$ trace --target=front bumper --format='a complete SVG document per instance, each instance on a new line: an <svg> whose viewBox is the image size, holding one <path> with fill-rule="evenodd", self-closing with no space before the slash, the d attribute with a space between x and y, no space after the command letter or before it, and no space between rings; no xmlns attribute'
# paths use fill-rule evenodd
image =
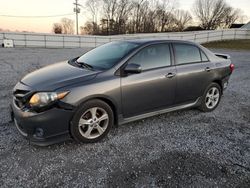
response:
<svg viewBox="0 0 250 188"><path fill-rule="evenodd" d="M41 146L45 146L64 141L70 139L69 129L70 125L70 121L73 115L73 110L67 110L56 107L40 113L31 112L22 110L17 106L13 99L11 106L11 115L14 121L18 131L25 137L33 144Z"/></svg>

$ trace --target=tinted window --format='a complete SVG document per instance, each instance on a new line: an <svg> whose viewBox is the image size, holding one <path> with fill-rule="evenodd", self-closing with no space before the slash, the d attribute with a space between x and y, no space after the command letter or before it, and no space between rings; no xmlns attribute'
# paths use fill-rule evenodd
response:
<svg viewBox="0 0 250 188"><path fill-rule="evenodd" d="M137 47L138 47L138 44L130 42L111 42L113 43L109 43L96 48L88 52L82 56L76 61L81 62L83 62L88 64L95 68L104 69L108 69L110 68L120 61L126 55Z"/></svg>
<svg viewBox="0 0 250 188"><path fill-rule="evenodd" d="M177 64L184 64L196 62L201 62L201 57L199 48L198 48L195 46L187 44L174 44L175 52L175 53Z"/></svg>
<svg viewBox="0 0 250 188"><path fill-rule="evenodd" d="M205 62L209 61L207 57L204 52L200 50L201 54L202 61Z"/></svg>
<svg viewBox="0 0 250 188"><path fill-rule="evenodd" d="M171 65L171 60L170 49L168 44L158 44L156 45L152 45L143 49L133 57L130 59L129 63L137 64L141 65L142 69L143 70L147 70L149 69L162 67Z"/></svg>

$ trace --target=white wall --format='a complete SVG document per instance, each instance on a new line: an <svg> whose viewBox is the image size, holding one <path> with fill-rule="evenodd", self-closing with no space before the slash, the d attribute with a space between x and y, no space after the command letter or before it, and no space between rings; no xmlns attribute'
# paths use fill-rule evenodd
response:
<svg viewBox="0 0 250 188"><path fill-rule="evenodd" d="M103 36L81 35L64 35L32 33L26 33L4 32L0 32L0 44L2 44L4 38L9 39L13 39L15 47L31 47L54 48L75 48L88 47L92 48L106 43L112 41L122 40L151 38L154 39L180 39L192 41L200 43L223 40L248 39L250 39L250 30L244 29L229 29L225 30L204 31L188 32L164 33L138 34L117 35L113 36Z"/></svg>

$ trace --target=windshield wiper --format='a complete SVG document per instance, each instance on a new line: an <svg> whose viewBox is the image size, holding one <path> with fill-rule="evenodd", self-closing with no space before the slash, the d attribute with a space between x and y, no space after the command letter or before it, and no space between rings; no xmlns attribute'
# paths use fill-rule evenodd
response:
<svg viewBox="0 0 250 188"><path fill-rule="evenodd" d="M94 69L93 66L88 64L84 62L78 62L76 59L75 63L76 61L76 64L82 67L86 68L90 70L93 70Z"/></svg>

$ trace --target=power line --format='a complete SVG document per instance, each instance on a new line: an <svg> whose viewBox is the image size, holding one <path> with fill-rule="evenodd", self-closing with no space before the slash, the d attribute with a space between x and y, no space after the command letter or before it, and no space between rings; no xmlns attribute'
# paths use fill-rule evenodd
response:
<svg viewBox="0 0 250 188"><path fill-rule="evenodd" d="M21 18L41 18L56 17L62 17L63 16L74 15L71 13L67 14L54 15L40 16L24 16L10 15L0 15L0 17L6 17Z"/></svg>

